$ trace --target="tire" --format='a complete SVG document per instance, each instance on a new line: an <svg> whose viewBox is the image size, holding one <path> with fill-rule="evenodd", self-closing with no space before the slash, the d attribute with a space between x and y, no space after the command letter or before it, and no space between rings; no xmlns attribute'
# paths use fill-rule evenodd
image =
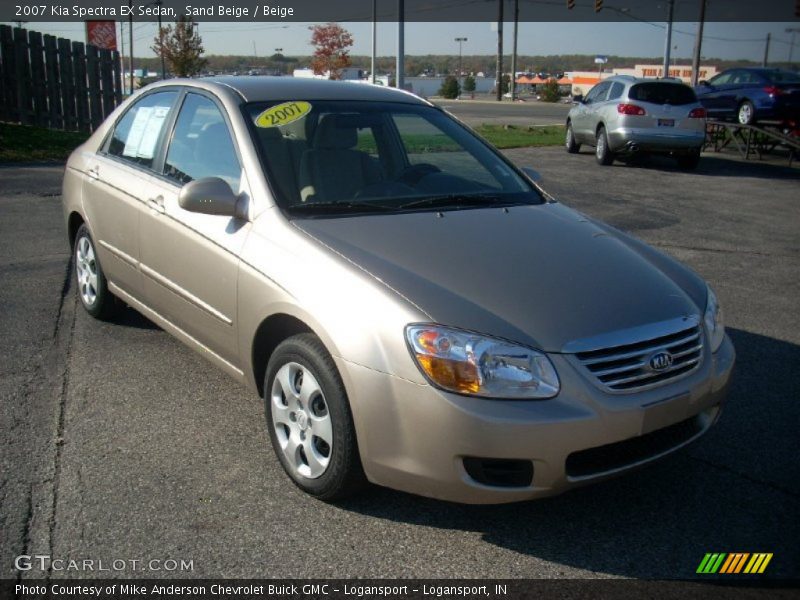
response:
<svg viewBox="0 0 800 600"><path fill-rule="evenodd" d="M595 156L598 164L605 166L611 165L613 163L614 157L608 146L608 141L605 129L602 125L597 132Z"/></svg>
<svg viewBox="0 0 800 600"><path fill-rule="evenodd" d="M94 243L86 225L82 224L77 231L73 247L73 266L78 296L85 310L93 317L100 320L108 320L117 314L120 304L108 289L107 281L105 277L96 252Z"/></svg>
<svg viewBox="0 0 800 600"><path fill-rule="evenodd" d="M580 148L580 144L575 141L573 129L571 122L567 124L566 132L566 136L565 143L566 151L571 154L575 154L579 152Z"/></svg>
<svg viewBox="0 0 800 600"><path fill-rule="evenodd" d="M752 125L755 121L755 109L753 104L748 100L744 100L739 106L737 110L737 123L745 125Z"/></svg>
<svg viewBox="0 0 800 600"><path fill-rule="evenodd" d="M266 371L264 387L265 414L273 449L287 475L301 490L321 500L332 501L343 499L363 489L367 482L361 465L355 431L349 404L341 378L331 357L317 336L310 334L300 334L287 339L276 348L269 360Z"/></svg>
<svg viewBox="0 0 800 600"><path fill-rule="evenodd" d="M676 157L677 163L680 168L686 170L695 170L700 162L700 151L696 150L684 155L680 155Z"/></svg>

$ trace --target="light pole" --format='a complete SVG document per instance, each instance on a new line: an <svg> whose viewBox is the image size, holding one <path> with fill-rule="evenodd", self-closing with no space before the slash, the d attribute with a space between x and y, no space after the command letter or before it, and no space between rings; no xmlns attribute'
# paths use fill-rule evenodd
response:
<svg viewBox="0 0 800 600"><path fill-rule="evenodd" d="M800 28L786 28L785 31L787 33L792 33L791 37L789 55L789 60L788 60L790 69L793 62L793 51L795 40L795 33L800 32Z"/></svg>
<svg viewBox="0 0 800 600"><path fill-rule="evenodd" d="M162 34L162 18L160 8L163 4L162 0L155 0L151 3L157 8L157 12L158 30L159 38L163 43ZM164 59L163 47L160 52L161 66L161 78L162 80L166 79L165 58Z"/></svg>
<svg viewBox="0 0 800 600"><path fill-rule="evenodd" d="M371 37L371 67L370 74L371 82L374 86L376 82L375 68L376 70L376 48L377 26L377 0L373 0L372 7L373 15Z"/></svg>
<svg viewBox="0 0 800 600"><path fill-rule="evenodd" d="M463 71L462 70L462 43L468 41L468 37L457 37L453 39L459 44L459 52L458 73L459 91L463 87L462 80Z"/></svg>
<svg viewBox="0 0 800 600"><path fill-rule="evenodd" d="M666 31L664 60L662 77L669 77L670 56L674 8L675 0L669 0L668 5L668 19Z"/></svg>

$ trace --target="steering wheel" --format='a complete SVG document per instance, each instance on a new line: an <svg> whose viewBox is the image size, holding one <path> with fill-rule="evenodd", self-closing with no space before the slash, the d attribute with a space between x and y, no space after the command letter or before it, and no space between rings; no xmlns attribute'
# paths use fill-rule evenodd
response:
<svg viewBox="0 0 800 600"><path fill-rule="evenodd" d="M394 180L396 181L413 187L422 179L428 175L441 172L441 169L434 165L429 163L419 163L408 167Z"/></svg>

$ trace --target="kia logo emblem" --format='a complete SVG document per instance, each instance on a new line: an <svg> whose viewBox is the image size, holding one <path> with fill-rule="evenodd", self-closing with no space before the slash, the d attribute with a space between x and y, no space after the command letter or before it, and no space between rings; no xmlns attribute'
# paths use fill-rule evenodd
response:
<svg viewBox="0 0 800 600"><path fill-rule="evenodd" d="M653 371L662 371L667 369L673 364L673 356L669 352L663 351L650 356L649 365Z"/></svg>

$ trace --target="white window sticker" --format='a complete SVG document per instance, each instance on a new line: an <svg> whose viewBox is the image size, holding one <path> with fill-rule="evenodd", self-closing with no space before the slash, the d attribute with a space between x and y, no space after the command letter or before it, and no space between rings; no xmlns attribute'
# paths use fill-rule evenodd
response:
<svg viewBox="0 0 800 600"><path fill-rule="evenodd" d="M155 149L159 135L169 112L169 107L158 106L154 107L142 107L138 109L125 144L122 154L129 157L150 159L154 157Z"/></svg>

